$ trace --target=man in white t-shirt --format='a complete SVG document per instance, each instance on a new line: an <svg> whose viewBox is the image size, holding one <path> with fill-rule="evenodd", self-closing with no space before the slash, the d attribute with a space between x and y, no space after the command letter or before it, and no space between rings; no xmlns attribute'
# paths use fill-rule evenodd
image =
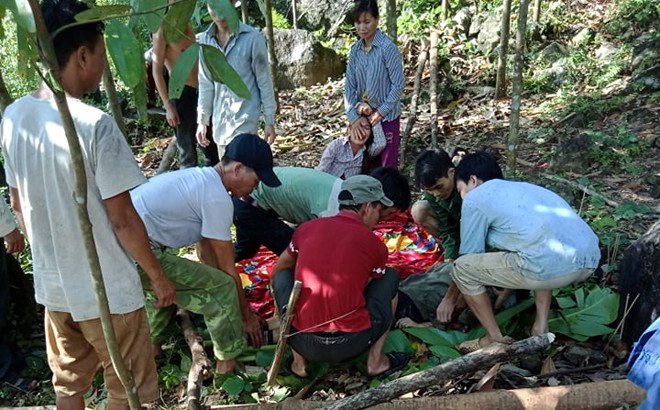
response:
<svg viewBox="0 0 660 410"><path fill-rule="evenodd" d="M74 201L75 184L71 154L53 94L45 84L39 89L10 105L5 111L1 127L1 142L14 210L31 244L36 301L45 306L45 330L49 365L52 371L58 409L84 409L84 398L100 365L103 367L109 409L128 409L125 391L112 366L101 327L98 308ZM86 207L89 214L119 349L125 363L130 365L141 402L146 403L158 398L156 367L152 355L143 354L151 349L144 298L134 260L146 271L158 299L157 306L169 306L175 298L175 291L150 248L144 225L132 205L128 191L145 180L124 137L111 117L79 100L83 95L97 90L105 64L105 52L102 23L95 22L70 27L58 33L53 40L61 75L61 84L66 93L70 111L81 148L87 181ZM41 7L48 31L52 33L75 22L74 16L89 7L74 0L43 0Z"/></svg>
<svg viewBox="0 0 660 410"><path fill-rule="evenodd" d="M235 369L235 359L246 346L244 333L251 345L260 347L263 337L260 317L248 306L239 275L235 269L231 230L234 208L231 197L248 195L260 182L271 187L279 186L280 182L273 170L272 154L269 145L255 134L242 134L235 137L228 146L221 162L213 167L191 168L158 175L131 192L134 205L144 222L155 253L167 275L175 284L177 289L176 306L204 315L217 360L217 373L226 373ZM157 309L149 313L153 342L157 346L164 341L164 331L172 323L175 312L171 309ZM196 244L202 264L178 256L172 250ZM145 289L150 290L149 283L144 280Z"/></svg>

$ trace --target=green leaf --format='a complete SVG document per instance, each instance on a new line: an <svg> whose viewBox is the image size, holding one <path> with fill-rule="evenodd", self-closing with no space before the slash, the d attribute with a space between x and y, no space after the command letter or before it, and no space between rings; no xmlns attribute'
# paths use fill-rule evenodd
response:
<svg viewBox="0 0 660 410"><path fill-rule="evenodd" d="M633 201L629 201L619 206L617 206L614 212L614 219L624 219L629 220L640 214L648 214L652 212L651 208L644 204L639 204Z"/></svg>
<svg viewBox="0 0 660 410"><path fill-rule="evenodd" d="M458 351L451 347L443 346L433 345L429 347L429 351L436 356L440 358L447 358L452 359L457 358L462 356Z"/></svg>
<svg viewBox="0 0 660 410"><path fill-rule="evenodd" d="M269 348L265 349L263 345L255 354L255 358L256 366L265 367L270 366L273 360L274 354L274 350Z"/></svg>
<svg viewBox="0 0 660 410"><path fill-rule="evenodd" d="M619 295L607 288L594 287L590 289L588 295L584 298L585 288L578 289L575 293L577 307L568 309L564 309L558 312L554 311L550 312L549 327L552 332L560 333L579 341L584 341L591 337L609 334L614 330L606 326L616 320L618 314L619 302Z"/></svg>
<svg viewBox="0 0 660 410"><path fill-rule="evenodd" d="M15 20L17 25L21 27L30 33L36 33L36 27L32 11L29 4L27 0L7 0L6 6L14 15Z"/></svg>
<svg viewBox="0 0 660 410"><path fill-rule="evenodd" d="M148 117L147 112L147 94L146 79L143 77L138 84L133 89L133 95L135 103L139 118L147 122Z"/></svg>
<svg viewBox="0 0 660 410"><path fill-rule="evenodd" d="M191 71L198 61L199 45L198 43L194 43L183 52L177 60L170 74L168 90L170 100L171 99L175 99L180 97L186 82L189 76Z"/></svg>
<svg viewBox="0 0 660 410"><path fill-rule="evenodd" d="M196 4L196 0L181 0L172 5L169 9L163 21L163 31L166 43L175 43L180 40L184 33L186 25L190 23Z"/></svg>
<svg viewBox="0 0 660 410"><path fill-rule="evenodd" d="M239 31L239 21L238 14L233 4L228 0L209 0L208 3L211 8L217 17L224 19L227 23L230 32L236 35Z"/></svg>
<svg viewBox="0 0 660 410"><path fill-rule="evenodd" d="M245 381L241 377L237 376L232 376L225 380L225 381L222 385L222 389L230 395L237 396L244 390L245 385Z"/></svg>
<svg viewBox="0 0 660 410"><path fill-rule="evenodd" d="M192 365L192 361L190 357L185 353L181 351L181 359L180 368L182 372L187 373L188 373Z"/></svg>
<svg viewBox="0 0 660 410"><path fill-rule="evenodd" d="M576 303L574 299L570 297L566 296L567 297L556 297L556 300L560 308L563 309L571 308L576 306Z"/></svg>
<svg viewBox="0 0 660 410"><path fill-rule="evenodd" d="M152 33L156 32L160 26L166 11L164 7L167 5L167 0L132 0L131 3L136 12L141 13L148 12L148 13L140 15L140 18Z"/></svg>
<svg viewBox="0 0 660 410"><path fill-rule="evenodd" d="M107 25L106 32L106 43L108 51L114 63L120 77L127 87L134 88L145 78L145 65L140 45L133 33L128 27L117 20L110 20Z"/></svg>
<svg viewBox="0 0 660 410"><path fill-rule="evenodd" d="M75 15L75 19L77 22L84 23L106 20L119 17L126 17L130 15L132 8L128 5L107 5L105 6L97 6L82 12Z"/></svg>
<svg viewBox="0 0 660 410"><path fill-rule="evenodd" d="M252 97L249 90L239 75L228 62L225 55L215 47L207 45L201 45L205 63L209 70L213 79L224 84L239 97L248 100Z"/></svg>
<svg viewBox="0 0 660 410"><path fill-rule="evenodd" d="M17 71L22 78L27 81L31 81L35 78L36 72L34 65L35 62L39 60L38 52L31 33L21 27L16 27L17 41ZM59 88L59 84L55 86Z"/></svg>
<svg viewBox="0 0 660 410"><path fill-rule="evenodd" d="M279 386L273 388L273 394L271 398L274 402L279 402L283 400L290 395L291 391L289 388L284 386L280 387Z"/></svg>
<svg viewBox="0 0 660 410"><path fill-rule="evenodd" d="M467 335L465 333L457 331L445 331L434 328L404 328L403 330L407 333L412 335L418 338L428 345L452 347L466 340Z"/></svg>
<svg viewBox="0 0 660 410"><path fill-rule="evenodd" d="M394 351L403 352L410 354L414 353L414 350L411 345L408 339L400 329L396 329L388 333L387 338L385 344L383 348L383 353L386 353Z"/></svg>

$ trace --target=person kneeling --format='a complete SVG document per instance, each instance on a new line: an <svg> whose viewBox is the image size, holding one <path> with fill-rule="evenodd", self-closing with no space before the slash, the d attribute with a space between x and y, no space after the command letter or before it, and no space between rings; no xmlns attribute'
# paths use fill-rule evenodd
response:
<svg viewBox="0 0 660 410"><path fill-rule="evenodd" d="M388 255L387 247L371 231L372 227L391 212L392 201L385 196L380 182L372 177L358 174L343 181L339 195L340 213L336 216L317 219L304 223L294 232L290 245L281 255L273 271L272 284L276 305L281 316L285 314L294 279L302 282L302 289L295 310L295 315L290 332L289 343L293 351L293 360L289 370L298 376L306 377L306 362L344 362L360 355L368 350L367 371L370 376L383 378L404 367L409 359L405 353L393 352L384 355L382 351L396 306L399 275L395 270L385 267Z"/></svg>

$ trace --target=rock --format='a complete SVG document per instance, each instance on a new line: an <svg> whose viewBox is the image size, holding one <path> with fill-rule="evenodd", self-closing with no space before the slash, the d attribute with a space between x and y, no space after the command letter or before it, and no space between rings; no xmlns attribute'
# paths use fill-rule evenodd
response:
<svg viewBox="0 0 660 410"><path fill-rule="evenodd" d="M471 25L472 21L472 8L468 7L464 7L459 10L456 13L452 18L453 22L456 24L458 31L466 35L469 35Z"/></svg>
<svg viewBox="0 0 660 410"><path fill-rule="evenodd" d="M550 63L554 63L566 55L567 51L565 46L555 42L552 42L545 47L539 51L539 58L546 62Z"/></svg>
<svg viewBox="0 0 660 410"><path fill-rule="evenodd" d="M571 40L571 44L575 45L576 46L578 45L591 43L591 42L594 38L594 32L589 28L582 28Z"/></svg>
<svg viewBox="0 0 660 410"><path fill-rule="evenodd" d="M634 47L631 66L633 82L642 85L644 89L652 91L660 89L660 66L657 61L660 61L660 39L654 39L647 36L640 36L636 41L637 45Z"/></svg>
<svg viewBox="0 0 660 410"><path fill-rule="evenodd" d="M581 134L574 137L570 137L560 142L558 146L555 154L550 164L550 168L555 172L571 171L579 173L583 173L587 171L591 163L590 159L593 142L588 134ZM572 125L566 124L567 126L572 127Z"/></svg>
<svg viewBox="0 0 660 410"><path fill-rule="evenodd" d="M562 354L565 359L574 365L579 367L596 365L599 364L603 364L607 362L607 356L601 351L578 345L568 345Z"/></svg>
<svg viewBox="0 0 660 410"><path fill-rule="evenodd" d="M297 10L299 18L298 27L314 31L322 29L329 30L334 26L339 25L343 22L353 23L351 18L347 21L354 6L354 0L299 0L297 6ZM384 8L379 8L381 16L381 22L384 22Z"/></svg>
<svg viewBox="0 0 660 410"><path fill-rule="evenodd" d="M607 65L611 64L614 57L618 52L618 47L611 43L605 42L595 51L595 56L603 65Z"/></svg>
<svg viewBox="0 0 660 410"><path fill-rule="evenodd" d="M493 11L480 13L472 19L472 22L469 29L469 35L472 37L476 36L477 45L480 50L485 53L490 53L499 44L502 13L501 8Z"/></svg>
<svg viewBox="0 0 660 410"><path fill-rule="evenodd" d="M523 369L527 370L533 374L539 374L543 365L543 362L538 355L534 354L519 357L518 362L518 366Z"/></svg>
<svg viewBox="0 0 660 410"><path fill-rule="evenodd" d="M278 62L277 81L279 89L291 89L303 86L307 87L319 83L325 83L329 78L334 79L341 78L345 72L346 64L342 57L333 50L322 46L310 32L303 30L274 29L274 33L276 48L276 54Z"/></svg>
<svg viewBox="0 0 660 410"><path fill-rule="evenodd" d="M635 298L639 295L638 299L633 306L625 320L623 339L629 346L640 337L643 332L655 319L660 313L660 221L656 221L647 232L626 249L620 265L620 274L614 278L618 286L621 297L620 301L619 316L622 317L626 304L627 299L629 308Z"/></svg>

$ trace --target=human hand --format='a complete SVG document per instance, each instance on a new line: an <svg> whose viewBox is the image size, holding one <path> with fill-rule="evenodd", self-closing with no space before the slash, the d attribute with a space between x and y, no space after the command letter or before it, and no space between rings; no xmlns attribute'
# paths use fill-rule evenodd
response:
<svg viewBox="0 0 660 410"><path fill-rule="evenodd" d="M271 145L273 144L277 136L274 125L270 124L272 125L266 125L264 132L265 134L265 139L268 144Z"/></svg>
<svg viewBox="0 0 660 410"><path fill-rule="evenodd" d="M356 106L356 109L359 115L364 116L368 116L372 115L373 111L373 109L368 104L363 102L359 102Z"/></svg>
<svg viewBox="0 0 660 410"><path fill-rule="evenodd" d="M174 106L170 103L169 103L165 106L166 114L166 118L167 122L170 126L175 128L179 126L180 122L180 120L178 112Z"/></svg>
<svg viewBox="0 0 660 410"><path fill-rule="evenodd" d="M349 134L349 139L356 141L366 141L370 134L370 130L368 127L364 127L361 120L359 119L350 125Z"/></svg>
<svg viewBox="0 0 660 410"><path fill-rule="evenodd" d="M15 229L5 236L4 239L6 243L6 251L11 254L18 253L22 252L25 248L25 241L23 236L18 229Z"/></svg>
<svg viewBox="0 0 660 410"><path fill-rule="evenodd" d="M157 280L151 280L151 286L157 300L154 304L154 307L159 308L167 307L173 303L176 297L176 292L175 288L173 284L168 277L163 274L161 274Z"/></svg>
<svg viewBox="0 0 660 410"><path fill-rule="evenodd" d="M455 309L455 305L454 301L450 300L449 298L445 297L438 306L436 312L436 317L439 323L450 323L452 320L452 316Z"/></svg>
<svg viewBox="0 0 660 410"><path fill-rule="evenodd" d="M249 313L243 315L243 321L244 333L249 344L250 345L258 349L260 348L264 341L262 329L262 319L254 311L250 310Z"/></svg>
<svg viewBox="0 0 660 410"><path fill-rule="evenodd" d="M196 137L197 141L200 146L205 148L205 147L209 146L210 142L206 136L207 132L207 126L203 124L198 124L196 132Z"/></svg>
<svg viewBox="0 0 660 410"><path fill-rule="evenodd" d="M383 119L382 115L377 110L370 114L369 117L369 121L373 127L375 125Z"/></svg>

